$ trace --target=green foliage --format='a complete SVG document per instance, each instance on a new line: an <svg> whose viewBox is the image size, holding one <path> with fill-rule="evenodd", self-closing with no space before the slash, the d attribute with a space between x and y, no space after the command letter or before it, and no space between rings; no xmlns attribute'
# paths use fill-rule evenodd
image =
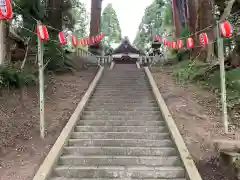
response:
<svg viewBox="0 0 240 180"><path fill-rule="evenodd" d="M121 37L122 38L120 25L118 20L117 15L113 7L112 8L112 4L108 4L104 10L103 11L101 19L101 31L104 32L105 36L103 43L104 48L105 46L105 51L108 51L111 46L116 43L118 43L121 41Z"/></svg>
<svg viewBox="0 0 240 180"><path fill-rule="evenodd" d="M82 2L78 1L78 5L77 7L72 9L72 16L74 16L75 20L74 30L78 38L79 37L83 37L87 36L87 32L88 18L89 18L87 14L86 8L84 4Z"/></svg>
<svg viewBox="0 0 240 180"><path fill-rule="evenodd" d="M172 8L170 3L167 3L165 6L163 18L163 24L161 25L165 26L169 26L172 25L172 20L173 22L172 15Z"/></svg>
<svg viewBox="0 0 240 180"><path fill-rule="evenodd" d="M172 67L173 69L173 74L179 81L183 83L190 82L197 83L203 87L214 90L216 93L217 91L220 97L221 87L220 74L219 70L213 72L215 73L207 74L206 73L209 69L209 65L204 63L200 61L196 61L192 62L186 60L176 64ZM234 69L227 71L226 72L226 79L227 95L228 107L231 108L236 105L240 103L240 83L239 79L240 75L240 69L238 68L239 69ZM201 75L205 75L205 79L200 79L198 78L203 76Z"/></svg>
<svg viewBox="0 0 240 180"><path fill-rule="evenodd" d="M139 26L139 29L134 40L133 45L139 49L143 49L148 48L146 47L150 45L149 43L152 41L152 31L153 31L158 34L160 32L162 24L162 11L164 7L165 3L163 0L154 0L152 4L145 9L145 13Z"/></svg>
<svg viewBox="0 0 240 180"><path fill-rule="evenodd" d="M27 72L22 72L10 66L4 66L6 67L1 66L0 69L0 89L8 87L17 88L23 87L24 86L28 86L36 84L37 80L37 79L34 75L26 73Z"/></svg>
<svg viewBox="0 0 240 180"><path fill-rule="evenodd" d="M75 68L75 66L72 60L68 57L66 55L63 48L58 45L54 42L52 41L48 41L44 46L45 50L44 57L44 63L48 63L46 67L46 70L55 71L60 71L58 70L63 69L65 70L66 68L73 69Z"/></svg>

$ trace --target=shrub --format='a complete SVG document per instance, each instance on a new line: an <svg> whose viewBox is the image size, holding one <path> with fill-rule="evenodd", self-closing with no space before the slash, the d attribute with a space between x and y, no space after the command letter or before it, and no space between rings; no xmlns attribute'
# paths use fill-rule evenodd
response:
<svg viewBox="0 0 240 180"><path fill-rule="evenodd" d="M37 83L37 79L34 75L26 73L27 72L22 72L16 69L15 69L11 66L1 66L0 69L0 89L8 87L15 88L19 88L25 86L29 86Z"/></svg>

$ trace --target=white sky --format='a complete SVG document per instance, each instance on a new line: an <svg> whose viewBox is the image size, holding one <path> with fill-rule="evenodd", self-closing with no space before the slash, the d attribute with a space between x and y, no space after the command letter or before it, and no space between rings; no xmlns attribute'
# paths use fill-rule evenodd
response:
<svg viewBox="0 0 240 180"><path fill-rule="evenodd" d="M115 10L117 14L122 32L122 36L128 36L131 42L134 40L138 27L141 22L146 7L151 4L153 0L103 0L102 9L104 9L108 3L112 3ZM90 14L91 1L92 0L80 0L85 3L87 7L87 10Z"/></svg>

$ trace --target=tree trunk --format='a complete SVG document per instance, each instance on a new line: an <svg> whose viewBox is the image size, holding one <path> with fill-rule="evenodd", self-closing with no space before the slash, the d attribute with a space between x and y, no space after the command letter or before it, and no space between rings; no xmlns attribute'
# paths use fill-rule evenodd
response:
<svg viewBox="0 0 240 180"><path fill-rule="evenodd" d="M62 29L62 10L61 3L62 5L62 0L49 0L48 3L48 10L49 8L48 17L49 19L48 20L53 27L60 30Z"/></svg>
<svg viewBox="0 0 240 180"><path fill-rule="evenodd" d="M198 22L198 26L197 30L201 30L205 29L205 30L197 34L196 39L198 39L197 43L198 41L199 43L199 34L202 33L207 33L209 40L209 45L206 47L204 49L199 57L202 61L211 61L212 57L214 57L214 52L213 43L212 43L215 39L216 37L214 33L214 28L208 26L213 25L215 28L214 23L215 25L214 12L214 4L213 0L199 0L198 6L199 14L198 19L197 17ZM199 46L200 46L200 44L196 45Z"/></svg>

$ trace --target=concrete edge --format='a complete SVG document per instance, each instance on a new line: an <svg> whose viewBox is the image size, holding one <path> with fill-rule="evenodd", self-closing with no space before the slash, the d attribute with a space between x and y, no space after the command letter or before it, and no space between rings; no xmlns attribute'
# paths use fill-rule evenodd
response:
<svg viewBox="0 0 240 180"><path fill-rule="evenodd" d="M163 116L168 127L170 131L172 137L178 149L179 153L184 165L185 169L186 169L189 180L202 180L202 179L190 154L182 137L168 108L162 96L159 91L159 90L151 73L148 67L144 67L145 72L148 78L154 95L156 99Z"/></svg>
<svg viewBox="0 0 240 180"><path fill-rule="evenodd" d="M66 141L76 124L84 108L92 94L97 84L103 73L104 67L100 67L96 75L91 83L88 88L88 89L84 95L81 99L78 105L69 120L59 136L42 164L35 175L33 179L34 180L45 180L48 178L52 171L53 166L57 163L56 162L62 153L63 146L65 145Z"/></svg>
<svg viewBox="0 0 240 180"><path fill-rule="evenodd" d="M112 60L110 67L110 69L114 69L113 68L115 64L114 60L113 62Z"/></svg>
<svg viewBox="0 0 240 180"><path fill-rule="evenodd" d="M140 65L137 61L136 64L136 65L138 69L140 69Z"/></svg>

